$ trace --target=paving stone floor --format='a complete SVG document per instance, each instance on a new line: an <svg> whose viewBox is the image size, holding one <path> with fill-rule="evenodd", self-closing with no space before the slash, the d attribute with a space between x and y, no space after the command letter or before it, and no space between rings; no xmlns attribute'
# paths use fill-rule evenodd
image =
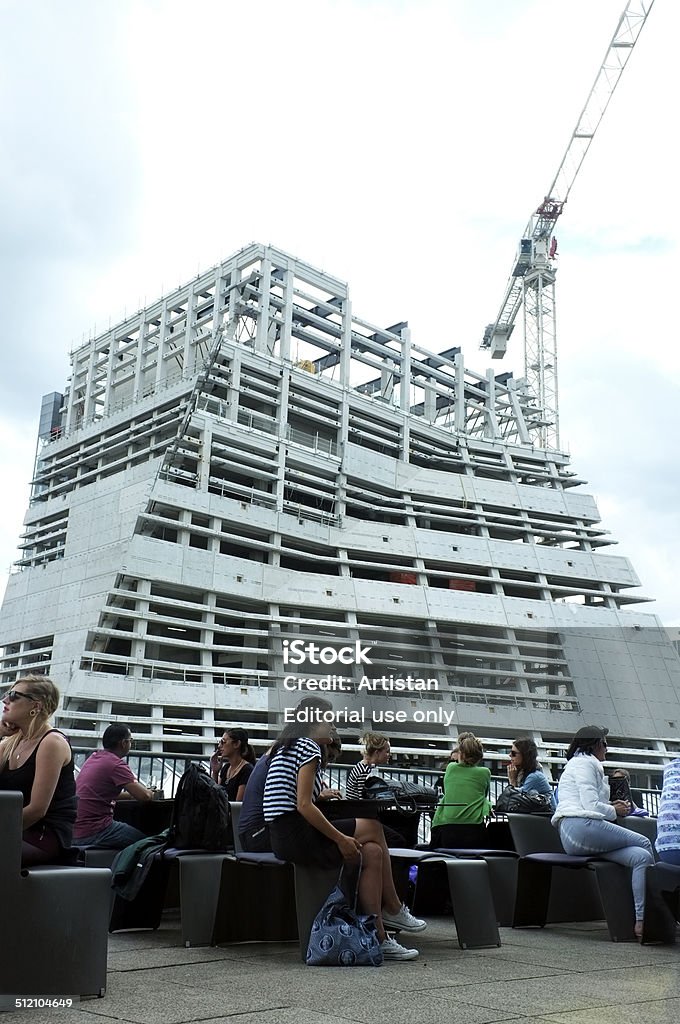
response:
<svg viewBox="0 0 680 1024"><path fill-rule="evenodd" d="M77 1010L7 1012L0 1018L1 1024L93 1024L121 1021L136 1024L188 1024L194 1022L245 1024L471 1024L679 1024L680 1015L680 947L655 947L611 943L603 923L552 925L545 929L501 930L502 947L466 952L458 948L451 918L432 919L427 931L411 943L422 951L418 961L386 964L381 968L307 968L300 962L296 943L281 943L191 948L181 947L178 920L170 915L157 932L129 932L110 935L108 987L104 998L84 1000Z"/></svg>

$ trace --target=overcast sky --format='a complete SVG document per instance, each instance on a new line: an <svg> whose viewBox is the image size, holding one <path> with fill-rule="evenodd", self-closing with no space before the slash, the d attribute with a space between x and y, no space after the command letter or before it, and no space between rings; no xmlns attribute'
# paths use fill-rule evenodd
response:
<svg viewBox="0 0 680 1024"><path fill-rule="evenodd" d="M4 145L0 171L2 350L0 381L1 466L4 497L0 514L0 591L14 557L28 496L41 394L65 389L69 349L253 240L272 243L350 283L355 314L381 326L408 319L414 341L436 351L461 344L469 366L482 370L488 359L478 348L484 326L497 313L517 243L529 216L548 188L625 3L621 0L295 0L252 4L225 0L0 0L0 125ZM678 290L677 41L680 31L680 3L657 0L558 225L558 340L562 440L618 545L609 550L629 557L664 623L680 624L676 563L680 539L678 459L680 356L674 301ZM493 367L523 375L519 327L506 360Z"/></svg>

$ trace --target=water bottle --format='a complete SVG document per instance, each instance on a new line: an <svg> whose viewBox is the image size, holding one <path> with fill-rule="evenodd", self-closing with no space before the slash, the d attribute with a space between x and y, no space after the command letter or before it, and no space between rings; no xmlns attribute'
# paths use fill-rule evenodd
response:
<svg viewBox="0 0 680 1024"><path fill-rule="evenodd" d="M408 874L409 880L409 902L412 906L416 889L418 873L418 868L417 864L410 865Z"/></svg>

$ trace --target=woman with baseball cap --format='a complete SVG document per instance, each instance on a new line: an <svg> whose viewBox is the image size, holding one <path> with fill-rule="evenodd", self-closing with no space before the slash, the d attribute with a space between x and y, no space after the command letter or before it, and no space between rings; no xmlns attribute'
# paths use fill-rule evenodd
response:
<svg viewBox="0 0 680 1024"><path fill-rule="evenodd" d="M566 853L581 856L597 855L632 869L632 886L636 920L635 935L641 937L644 911L645 869L654 860L650 841L644 836L615 824L617 816L626 816L631 808L626 801L610 801L610 794L602 763L606 759L608 730L597 726L589 725L578 730L566 754L567 763L559 782L557 810L552 819L553 825L557 828Z"/></svg>

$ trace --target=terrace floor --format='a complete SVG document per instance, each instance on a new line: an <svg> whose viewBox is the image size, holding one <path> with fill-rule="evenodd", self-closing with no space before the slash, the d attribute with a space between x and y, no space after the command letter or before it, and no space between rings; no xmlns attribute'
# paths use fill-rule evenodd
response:
<svg viewBox="0 0 680 1024"><path fill-rule="evenodd" d="M416 962L384 964L382 968L308 968L300 962L296 943L260 943L187 949L180 945L179 918L169 915L156 932L140 931L110 935L108 988L104 998L83 1000L78 1009L11 1011L2 1016L2 1024L102 1024L117 1021L139 1024L186 1024L197 1022L239 1024L377 1024L386 1020L390 1024L523 1024L677 1024L680 1018L680 947L610 943L604 922L552 925L544 929L501 929L502 947L465 952L458 948L452 918L432 918L427 931L412 942L422 953Z"/></svg>

